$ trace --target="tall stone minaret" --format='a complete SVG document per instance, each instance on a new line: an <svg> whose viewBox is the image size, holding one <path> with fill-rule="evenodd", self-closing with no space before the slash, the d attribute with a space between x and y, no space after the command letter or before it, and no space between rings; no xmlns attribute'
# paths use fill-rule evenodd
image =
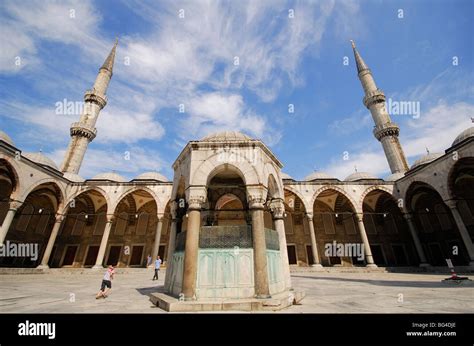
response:
<svg viewBox="0 0 474 346"><path fill-rule="evenodd" d="M100 111L104 108L107 103L106 91L112 76L114 62L118 41L117 39L109 55L100 69L92 89L85 92L84 99L84 107L79 122L72 123L70 130L71 140L61 167L61 171L77 174L81 166L88 145L96 136L97 131L95 125Z"/></svg>
<svg viewBox="0 0 474 346"><path fill-rule="evenodd" d="M376 85L371 72L356 49L354 41L351 41L357 67L358 75L365 93L363 101L364 105L369 109L372 115L375 125L373 132L375 137L381 142L388 162L392 173L405 173L408 169L408 164L398 138L400 129L397 124L391 122L390 116L387 111L385 105L385 96L382 90L378 89Z"/></svg>

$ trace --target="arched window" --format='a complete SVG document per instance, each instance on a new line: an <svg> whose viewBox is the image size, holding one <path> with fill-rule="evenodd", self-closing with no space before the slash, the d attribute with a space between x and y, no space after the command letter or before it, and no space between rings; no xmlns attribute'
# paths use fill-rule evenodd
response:
<svg viewBox="0 0 474 346"><path fill-rule="evenodd" d="M18 231L25 232L27 229L30 221L34 212L34 207L31 205L26 205L23 209L17 223L16 228Z"/></svg>
<svg viewBox="0 0 474 346"><path fill-rule="evenodd" d="M466 225L466 226L470 226L474 225L474 217L472 213L466 200L460 200L458 203L458 209L461 216Z"/></svg>
<svg viewBox="0 0 474 346"><path fill-rule="evenodd" d="M136 234L138 235L142 235L146 234L148 227L149 214L144 212L141 212L139 216L136 230Z"/></svg>
<svg viewBox="0 0 474 346"><path fill-rule="evenodd" d="M93 235L102 235L105 229L105 225L107 221L106 214L104 213L100 213L96 215L95 225Z"/></svg>
<svg viewBox="0 0 474 346"><path fill-rule="evenodd" d="M436 204L434 208L436 214L438 218L442 230L450 230L451 228L451 223L448 215L448 211L440 204Z"/></svg>
<svg viewBox="0 0 474 346"><path fill-rule="evenodd" d="M44 234L49 222L51 215L51 211L49 210L44 210L42 214L41 215L36 228L35 233L42 234Z"/></svg>
<svg viewBox="0 0 474 346"><path fill-rule="evenodd" d="M72 230L71 235L79 236L81 235L86 224L86 213L84 212L82 212L78 215L76 215L75 220L75 222Z"/></svg>
<svg viewBox="0 0 474 346"><path fill-rule="evenodd" d="M335 234L334 219L333 215L328 213L323 213L322 216L324 229L326 234Z"/></svg>
<svg viewBox="0 0 474 346"><path fill-rule="evenodd" d="M376 228L374 223L373 216L370 214L365 213L363 217L364 224L367 232L367 234L377 234Z"/></svg>
<svg viewBox="0 0 474 346"><path fill-rule="evenodd" d="M289 234L293 234L294 233L293 228L293 219L290 213L289 212L284 214L286 215L284 218L285 229L285 233Z"/></svg>
<svg viewBox="0 0 474 346"><path fill-rule="evenodd" d="M343 219L343 223L346 234L356 234L356 232L353 217L352 215L346 214Z"/></svg>
<svg viewBox="0 0 474 346"><path fill-rule="evenodd" d="M122 212L118 215L117 219L114 234L117 235L122 235L125 233L128 223L128 215L126 212Z"/></svg>
<svg viewBox="0 0 474 346"><path fill-rule="evenodd" d="M426 211L421 210L418 215L422 226L422 231L426 233L430 233L433 232L433 228L428 215Z"/></svg>

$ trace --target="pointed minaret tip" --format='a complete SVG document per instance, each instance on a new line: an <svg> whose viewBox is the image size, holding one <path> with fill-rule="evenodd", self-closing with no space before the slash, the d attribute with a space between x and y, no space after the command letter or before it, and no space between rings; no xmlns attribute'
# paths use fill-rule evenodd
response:
<svg viewBox="0 0 474 346"><path fill-rule="evenodd" d="M352 40L350 40L352 47L354 50L356 47L355 42Z"/></svg>
<svg viewBox="0 0 474 346"><path fill-rule="evenodd" d="M118 38L117 36L113 47L105 61L101 68L101 69L105 69L111 72L110 73L114 72L113 71L113 67L116 53L116 48L118 44Z"/></svg>

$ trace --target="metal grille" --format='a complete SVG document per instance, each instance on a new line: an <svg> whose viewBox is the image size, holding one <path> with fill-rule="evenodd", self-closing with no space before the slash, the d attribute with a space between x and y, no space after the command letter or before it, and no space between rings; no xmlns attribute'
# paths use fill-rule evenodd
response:
<svg viewBox="0 0 474 346"><path fill-rule="evenodd" d="M236 247L243 248L252 248L252 239L251 226L245 225L238 225L234 226L207 226L201 227L199 242L199 248L232 248Z"/></svg>
<svg viewBox="0 0 474 346"><path fill-rule="evenodd" d="M265 234L266 248L269 250L280 250L279 243L278 232L274 230L265 228Z"/></svg>

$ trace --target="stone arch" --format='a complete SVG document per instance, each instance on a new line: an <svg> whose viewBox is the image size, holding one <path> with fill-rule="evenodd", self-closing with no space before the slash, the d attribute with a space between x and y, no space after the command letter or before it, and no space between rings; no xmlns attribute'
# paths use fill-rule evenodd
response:
<svg viewBox="0 0 474 346"><path fill-rule="evenodd" d="M299 191L293 187L292 186L284 185L284 190L286 190L296 195L302 202L306 211L312 210L311 206L307 204L309 203L308 202L305 196Z"/></svg>
<svg viewBox="0 0 474 346"><path fill-rule="evenodd" d="M284 198L284 194L283 190L273 174L271 172L268 176L267 188L268 190L268 196L272 198L279 198L283 199Z"/></svg>
<svg viewBox="0 0 474 346"><path fill-rule="evenodd" d="M135 186L125 191L115 199L115 203L111 206L112 210L114 210L115 211L118 206L123 199L135 192L141 190L146 192L150 194L155 202L158 211L160 204L161 206L161 202L159 198L153 190L145 186Z"/></svg>
<svg viewBox="0 0 474 346"><path fill-rule="evenodd" d="M65 200L65 196L66 194L63 186L59 184L58 184L56 180L51 178L46 178L35 182L35 183L31 185L21 193L20 200L25 200L29 194L35 190L42 185L45 185L50 184L54 186L56 191L57 191L59 199L58 201L58 205L61 205Z"/></svg>
<svg viewBox="0 0 474 346"><path fill-rule="evenodd" d="M72 201L84 193L91 192L89 191L94 191L100 194L105 199L107 208L109 209L112 204L109 196L106 191L99 187L95 186L91 187L88 187L84 189L80 190L76 192L68 198L67 198L66 202L64 206L64 212L67 212Z"/></svg>
<svg viewBox="0 0 474 346"><path fill-rule="evenodd" d="M469 167L474 165L474 157L465 157L459 159L455 164L450 167L447 177L447 186L448 194L450 199L456 199L460 196L456 196L455 190L455 186L457 175L460 170L464 169L470 171L469 173L473 172L474 168ZM468 167L463 167L465 165Z"/></svg>
<svg viewBox="0 0 474 346"><path fill-rule="evenodd" d="M262 184L263 182L257 170L247 159L234 162L223 162L219 158L219 153L217 153L203 161L197 168L192 175L190 182L190 185L199 186L207 186L207 184L213 176L218 173L220 169L227 167L232 167L240 173L241 177L246 185L255 185Z"/></svg>
<svg viewBox="0 0 474 346"><path fill-rule="evenodd" d="M420 188L420 187L424 187L431 190L440 196L441 200L443 200L443 195L432 185L431 184L424 181L418 180L413 180L409 185L406 190L404 194L405 199L404 200L404 206L407 211L412 212L411 204L412 200L411 200L413 196L412 195L415 191L413 190Z"/></svg>
<svg viewBox="0 0 474 346"><path fill-rule="evenodd" d="M346 191L339 187L335 185L328 185L320 188L314 192L311 202L311 209L309 210L313 210L316 201L319 195L323 192L327 190L333 190L339 193L346 198L349 202L352 208L355 213L361 212L361 210L357 208L359 205L357 203Z"/></svg>
<svg viewBox="0 0 474 346"><path fill-rule="evenodd" d="M388 188L384 186L377 185L375 186L371 186L364 190L359 199L359 206L362 207L365 197L371 192L376 190L380 190L381 191L386 192L392 196L394 200L396 200L394 196L393 195L393 191Z"/></svg>
<svg viewBox="0 0 474 346"><path fill-rule="evenodd" d="M5 166L10 176L9 177L12 182L12 190L11 195L14 195L18 193L20 189L20 181L19 177L18 172L20 169L17 164L13 162L14 160L11 161L4 158L0 158L0 164L6 165Z"/></svg>

